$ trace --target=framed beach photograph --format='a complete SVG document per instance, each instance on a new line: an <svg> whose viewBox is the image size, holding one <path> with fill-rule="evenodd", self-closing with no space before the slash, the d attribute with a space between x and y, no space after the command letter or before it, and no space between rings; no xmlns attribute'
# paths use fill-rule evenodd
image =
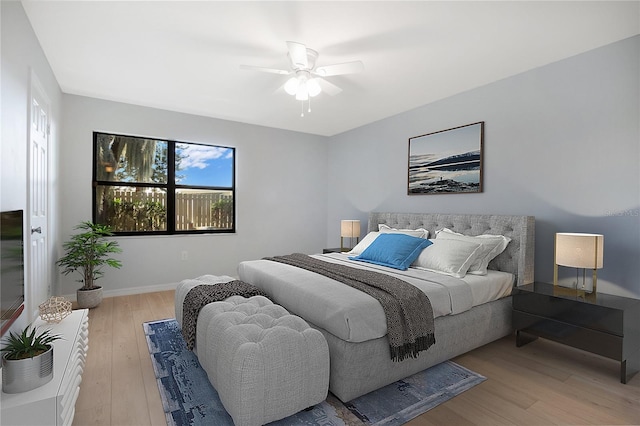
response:
<svg viewBox="0 0 640 426"><path fill-rule="evenodd" d="M408 185L408 195L424 194L463 193L482 193L482 170L484 122L478 122L449 129L409 138Z"/></svg>

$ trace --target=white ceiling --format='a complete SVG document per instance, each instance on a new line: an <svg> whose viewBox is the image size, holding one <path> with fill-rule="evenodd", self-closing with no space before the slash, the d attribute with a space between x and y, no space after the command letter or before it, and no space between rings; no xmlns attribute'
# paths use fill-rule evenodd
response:
<svg viewBox="0 0 640 426"><path fill-rule="evenodd" d="M78 1L22 0L24 8L63 92L327 136L340 133L491 82L602 46L640 33L640 1L554 1L446 2L428 1L287 2L199 1ZM312 99L312 112L300 118L301 104L281 89L288 76L240 70L240 64L288 69L287 40L303 43L319 52L318 66L357 60L364 61L365 70L362 74L326 77L344 90L334 97L323 93Z"/></svg>

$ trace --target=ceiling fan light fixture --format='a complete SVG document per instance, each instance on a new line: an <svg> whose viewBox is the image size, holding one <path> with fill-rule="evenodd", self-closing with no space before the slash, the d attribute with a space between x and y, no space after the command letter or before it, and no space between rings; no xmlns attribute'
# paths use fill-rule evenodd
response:
<svg viewBox="0 0 640 426"><path fill-rule="evenodd" d="M296 94L296 100L304 101L309 99L309 93L306 82L302 81L299 85Z"/></svg>
<svg viewBox="0 0 640 426"><path fill-rule="evenodd" d="M296 77L292 77L285 83L284 88L284 90L290 95L296 95L299 87L300 83L299 79Z"/></svg>

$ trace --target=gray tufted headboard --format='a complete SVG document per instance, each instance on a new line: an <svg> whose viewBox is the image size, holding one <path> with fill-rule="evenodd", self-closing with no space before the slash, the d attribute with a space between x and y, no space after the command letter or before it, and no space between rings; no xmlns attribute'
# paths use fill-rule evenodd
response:
<svg viewBox="0 0 640 426"><path fill-rule="evenodd" d="M409 229L423 228L429 230L430 238L435 238L436 231L446 227L456 232L472 236L484 234L498 234L506 236L512 239L506 249L489 264L489 268L512 273L516 275L516 285L520 286L534 281L535 221L534 216L477 215L473 214L443 214L421 213L395 213L373 212L369 214L368 232L378 231L378 224L385 224L391 227Z"/></svg>

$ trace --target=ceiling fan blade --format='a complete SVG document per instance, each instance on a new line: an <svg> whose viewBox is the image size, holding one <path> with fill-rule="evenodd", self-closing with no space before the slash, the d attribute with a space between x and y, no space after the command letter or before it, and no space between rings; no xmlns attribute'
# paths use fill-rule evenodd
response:
<svg viewBox="0 0 640 426"><path fill-rule="evenodd" d="M287 75L290 74L290 71L268 68L261 67L248 65L240 65L240 69L256 71L271 73L283 75Z"/></svg>
<svg viewBox="0 0 640 426"><path fill-rule="evenodd" d="M322 90L322 92L326 93L332 96L334 96L342 92L342 89L334 84L322 78L317 78L319 84Z"/></svg>
<svg viewBox="0 0 640 426"><path fill-rule="evenodd" d="M304 69L308 68L307 49L304 44L288 41L287 42L288 52L292 65L295 70L300 68Z"/></svg>
<svg viewBox="0 0 640 426"><path fill-rule="evenodd" d="M321 77L339 75L357 73L364 71L364 64L360 61L354 61L352 62L343 63L319 67L313 72Z"/></svg>

